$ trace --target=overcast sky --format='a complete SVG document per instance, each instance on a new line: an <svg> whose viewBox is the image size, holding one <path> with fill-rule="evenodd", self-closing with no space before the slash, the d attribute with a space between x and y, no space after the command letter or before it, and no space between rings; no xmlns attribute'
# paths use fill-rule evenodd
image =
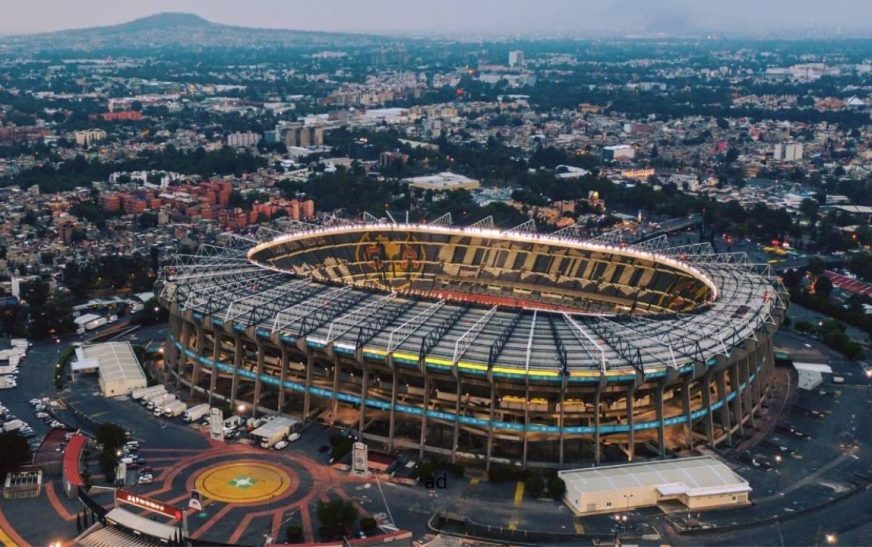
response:
<svg viewBox="0 0 872 547"><path fill-rule="evenodd" d="M587 33L686 32L715 31L725 34L776 32L810 29L832 32L872 32L872 0L0 0L0 34L14 34L113 24L164 11L192 12L215 22L246 26L338 31L433 33L543 34L549 32L583 34Z"/></svg>

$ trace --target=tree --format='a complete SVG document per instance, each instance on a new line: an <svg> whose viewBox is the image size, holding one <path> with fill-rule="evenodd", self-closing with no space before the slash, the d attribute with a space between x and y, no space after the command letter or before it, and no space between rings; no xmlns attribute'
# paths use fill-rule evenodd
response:
<svg viewBox="0 0 872 547"><path fill-rule="evenodd" d="M555 474L549 477L548 482L548 490L552 497L556 500L562 499L566 491L566 487L565 483L562 478Z"/></svg>
<svg viewBox="0 0 872 547"><path fill-rule="evenodd" d="M30 460L30 447L26 439L17 432L4 432L0 434L0 477L5 478L8 473L15 471Z"/></svg>
<svg viewBox="0 0 872 547"><path fill-rule="evenodd" d="M822 296L827 298L831 295L833 288L833 284L831 280L824 275L821 275L816 278L813 286L814 290L814 293Z"/></svg>
<svg viewBox="0 0 872 547"><path fill-rule="evenodd" d="M22 294L23 310L29 318L29 335L35 338L43 338L73 331L75 326L72 317L72 305L68 296L52 291L47 283L40 280L33 283L28 283Z"/></svg>
<svg viewBox="0 0 872 547"><path fill-rule="evenodd" d="M808 198L804 198L800 204L800 211L809 221L812 228L815 226L819 209L819 204L816 200Z"/></svg>
<svg viewBox="0 0 872 547"><path fill-rule="evenodd" d="M360 527L363 532L369 535L372 532L376 530L377 524L376 520L370 517L366 517L361 519L360 523Z"/></svg>
<svg viewBox="0 0 872 547"><path fill-rule="evenodd" d="M98 464L106 479L107 483L111 484L115 482L116 458L114 451L104 450L98 455Z"/></svg>
<svg viewBox="0 0 872 547"><path fill-rule="evenodd" d="M116 424L112 423L103 423L98 426L96 433L96 440L103 445L103 449L113 453L119 449L125 444L127 437L124 429Z"/></svg>
<svg viewBox="0 0 872 547"><path fill-rule="evenodd" d="M540 473L533 473L525 480L525 487L530 494L534 497L539 497L545 489L545 481Z"/></svg>
<svg viewBox="0 0 872 547"><path fill-rule="evenodd" d="M331 537L345 534L354 524L358 517L358 512L352 503L339 499L341 500L332 500L326 503L320 501L317 508L317 517L321 525L325 530L327 536Z"/></svg>
<svg viewBox="0 0 872 547"><path fill-rule="evenodd" d="M167 316L167 311L165 308L161 307L157 298L150 298L144 305L143 309L140 313L139 322L144 325L151 325L166 320Z"/></svg>

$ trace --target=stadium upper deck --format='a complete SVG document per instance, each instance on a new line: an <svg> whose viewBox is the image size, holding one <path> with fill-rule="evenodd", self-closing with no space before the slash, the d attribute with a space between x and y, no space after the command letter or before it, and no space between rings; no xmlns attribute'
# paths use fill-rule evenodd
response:
<svg viewBox="0 0 872 547"><path fill-rule="evenodd" d="M370 224L313 228L281 235L265 230L260 241L235 237L227 247L204 247L197 256L182 257L162 275L162 298L178 302L179 311L189 310L231 323L241 331L255 326L261 336L279 334L286 341L302 340L316 348L331 345L335 351L426 362L469 369L538 376L621 374L634 370L649 374L727 355L772 319L774 308L787 306L782 286L768 275L767 267L750 264L744 254L715 254L707 244L671 248L664 239L626 247L562 236L426 225Z"/></svg>

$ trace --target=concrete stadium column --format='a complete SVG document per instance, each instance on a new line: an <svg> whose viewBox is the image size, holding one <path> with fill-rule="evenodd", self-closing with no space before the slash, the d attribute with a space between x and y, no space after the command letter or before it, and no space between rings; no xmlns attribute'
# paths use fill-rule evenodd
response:
<svg viewBox="0 0 872 547"><path fill-rule="evenodd" d="M705 415L703 417L707 441L709 447L714 447L714 433L713 416L711 410L711 372L709 369L703 376L701 380L701 388L703 400L703 405L706 411Z"/></svg>
<svg viewBox="0 0 872 547"><path fill-rule="evenodd" d="M239 370L242 365L243 355L243 343L240 335L234 333L233 337L234 343L234 354L232 380L231 383L230 402L231 406L235 406L237 400L239 381Z"/></svg>
<svg viewBox="0 0 872 547"><path fill-rule="evenodd" d="M305 351L306 353L306 370L305 383L304 400L303 419L308 420L311 413L311 390L313 378L314 357L311 350L307 347Z"/></svg>
<svg viewBox="0 0 872 547"><path fill-rule="evenodd" d="M189 360L184 350L190 348L191 329L190 325L187 321L181 320L180 337L180 342L182 346L182 351L179 356L175 369L177 380L178 381L183 373L185 368L187 365Z"/></svg>
<svg viewBox="0 0 872 547"><path fill-rule="evenodd" d="M742 383L740 376L738 362L733 362L729 368L730 380L730 389L735 395L733 402L733 408L734 420L737 426L737 432L740 436L744 436L744 432L743 425L744 421L743 410L743 402L742 400L744 393L739 391L740 384Z"/></svg>
<svg viewBox="0 0 872 547"><path fill-rule="evenodd" d="M726 434L728 445L732 446L732 431L728 401L726 400L727 394L725 377L728 369L724 369L716 374L716 385L718 400L723 403L720 409L720 422Z"/></svg>
<svg viewBox="0 0 872 547"><path fill-rule="evenodd" d="M568 375L564 374L562 379L559 403L560 405L560 409L558 417L559 439L559 451L558 460L561 465L564 463L564 455L565 435L564 431L565 409L565 395L568 379Z"/></svg>
<svg viewBox="0 0 872 547"><path fill-rule="evenodd" d="M757 372L757 365L760 360L760 355L759 350L756 350L748 356L748 370L749 378L753 375L754 379L751 385L752 410L759 410L759 406L762 398L765 392L765 386L762 382L763 372Z"/></svg>
<svg viewBox="0 0 872 547"><path fill-rule="evenodd" d="M637 387L635 380L628 388L625 395L628 431L627 454L628 462L632 462L634 457L635 439L635 432L634 428L635 422L634 410L635 394Z"/></svg>
<svg viewBox="0 0 872 547"><path fill-rule="evenodd" d="M392 359L391 357L389 360L392 372L391 397L391 403L389 415L389 429L388 450L392 452L394 445L395 426L396 418L396 411L398 387L398 375Z"/></svg>
<svg viewBox="0 0 872 547"><path fill-rule="evenodd" d="M746 410L753 419L753 412L756 402L754 397L755 387L751 379L751 374L753 374L753 362L756 352L751 352L740 362L746 383Z"/></svg>
<svg viewBox="0 0 872 547"><path fill-rule="evenodd" d="M210 376L210 384L208 396L208 401L211 406L213 397L213 396L217 386L218 370L217 365L221 356L222 335L215 329L213 329L213 348L212 359L213 363Z"/></svg>
<svg viewBox="0 0 872 547"><path fill-rule="evenodd" d="M684 430L685 432L685 449L690 450L693 444L693 433L692 414L690 400L690 391L693 374L686 374L683 376L682 389L682 409L685 416L686 417Z"/></svg>
<svg viewBox="0 0 872 547"><path fill-rule="evenodd" d="M181 388L181 378L185 371L185 367L187 366L188 359L186 351L190 347L191 327L189 322L183 320L181 327L180 342L182 346L182 350L179 355L175 369L176 377L176 383L177 387Z"/></svg>
<svg viewBox="0 0 872 547"><path fill-rule="evenodd" d="M755 402L753 397L754 387L750 378L751 364L755 352L751 352L743 359L739 363L740 372L746 385L743 395L744 400L743 404L744 410L747 414L749 422L752 428L756 425L756 419L754 411Z"/></svg>
<svg viewBox="0 0 872 547"><path fill-rule="evenodd" d="M528 444L529 416L529 407L530 397L529 380L527 380L525 390L524 420L523 441L522 464L525 469L527 464Z"/></svg>
<svg viewBox="0 0 872 547"><path fill-rule="evenodd" d="M197 385L202 370L202 366L199 359L194 359L194 367L192 373L190 392L192 395ZM201 325L195 324L194 326L194 330L196 334L196 350L198 354L201 354L204 342L205 333Z"/></svg>
<svg viewBox="0 0 872 547"><path fill-rule="evenodd" d="M261 377L263 373L265 357L264 355L265 351L264 344L259 339L255 338L256 342L257 364L255 382L255 390L253 400L253 410L252 417L257 417L257 408L260 402L262 390L262 382Z"/></svg>
<svg viewBox="0 0 872 547"><path fill-rule="evenodd" d="M462 385L461 384L460 374L455 364L455 366L452 371L456 381L455 404L455 419L453 431L452 452L452 462L456 462L457 458L457 451L459 443L460 419L460 402Z"/></svg>
<svg viewBox="0 0 872 547"><path fill-rule="evenodd" d="M424 396L422 408L420 437L419 442L419 458L424 458L428 429L428 422L427 411L429 410L430 396L430 380L428 372L426 370L426 365L422 362L420 365L423 371L424 379Z"/></svg>
<svg viewBox="0 0 872 547"><path fill-rule="evenodd" d="M284 413L286 393L285 382L287 378L287 372L289 361L289 352L284 342L279 341L279 347L281 354L281 364L279 382L279 387L277 411L279 414Z"/></svg>
<svg viewBox="0 0 872 547"><path fill-rule="evenodd" d="M486 457L486 470L490 469L492 451L494 427L496 396L495 386L491 376L490 389L490 399L489 418L487 442Z"/></svg>
<svg viewBox="0 0 872 547"><path fill-rule="evenodd" d="M365 425L365 415L367 406L366 405L368 391L369 377L369 368L365 362L361 361L359 363L362 369L362 377L360 397L361 401L359 419L359 438L362 438Z"/></svg>
<svg viewBox="0 0 872 547"><path fill-rule="evenodd" d="M600 379L595 391L594 402L594 459L597 466L600 464L601 460L601 399L603 390L606 384L606 379L605 375L601 374Z"/></svg>
<svg viewBox="0 0 872 547"><path fill-rule="evenodd" d="M338 357L334 356L332 360L333 366L333 375L331 404L330 427L335 423L338 411L338 400L337 395L339 390L340 366Z"/></svg>
<svg viewBox="0 0 872 547"><path fill-rule="evenodd" d="M665 442L664 407L663 394L668 381L668 376L663 378L659 381L655 391L656 418L658 422L657 432L658 436L658 446L659 456L661 459L665 458L666 453ZM672 369L669 371L675 373Z"/></svg>

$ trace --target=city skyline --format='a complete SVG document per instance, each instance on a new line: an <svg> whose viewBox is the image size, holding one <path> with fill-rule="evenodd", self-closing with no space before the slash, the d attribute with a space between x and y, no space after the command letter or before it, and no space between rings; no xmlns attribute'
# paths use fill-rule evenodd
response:
<svg viewBox="0 0 872 547"><path fill-rule="evenodd" d="M106 0L73 0L60 4L47 0L7 0L6 16L0 23L0 35L37 33L117 24L166 11L193 13L217 23L263 28L412 35L446 34L495 35L516 34L537 36L552 34L584 36L623 35L696 35L715 33L728 36L761 35L788 35L811 31L823 35L866 35L871 29L872 5L852 0L821 1L817 0L772 0L763 5L751 0L737 0L727 5L711 1L665 0L654 3L637 0L547 0L535 4L520 0L475 0L471 2L451 0L435 3L419 3L411 10L408 3L397 0L375 0L365 3L350 3L343 0L327 0L314 4L258 0L243 5L225 0L206 2L198 0L154 0L119 3Z"/></svg>

